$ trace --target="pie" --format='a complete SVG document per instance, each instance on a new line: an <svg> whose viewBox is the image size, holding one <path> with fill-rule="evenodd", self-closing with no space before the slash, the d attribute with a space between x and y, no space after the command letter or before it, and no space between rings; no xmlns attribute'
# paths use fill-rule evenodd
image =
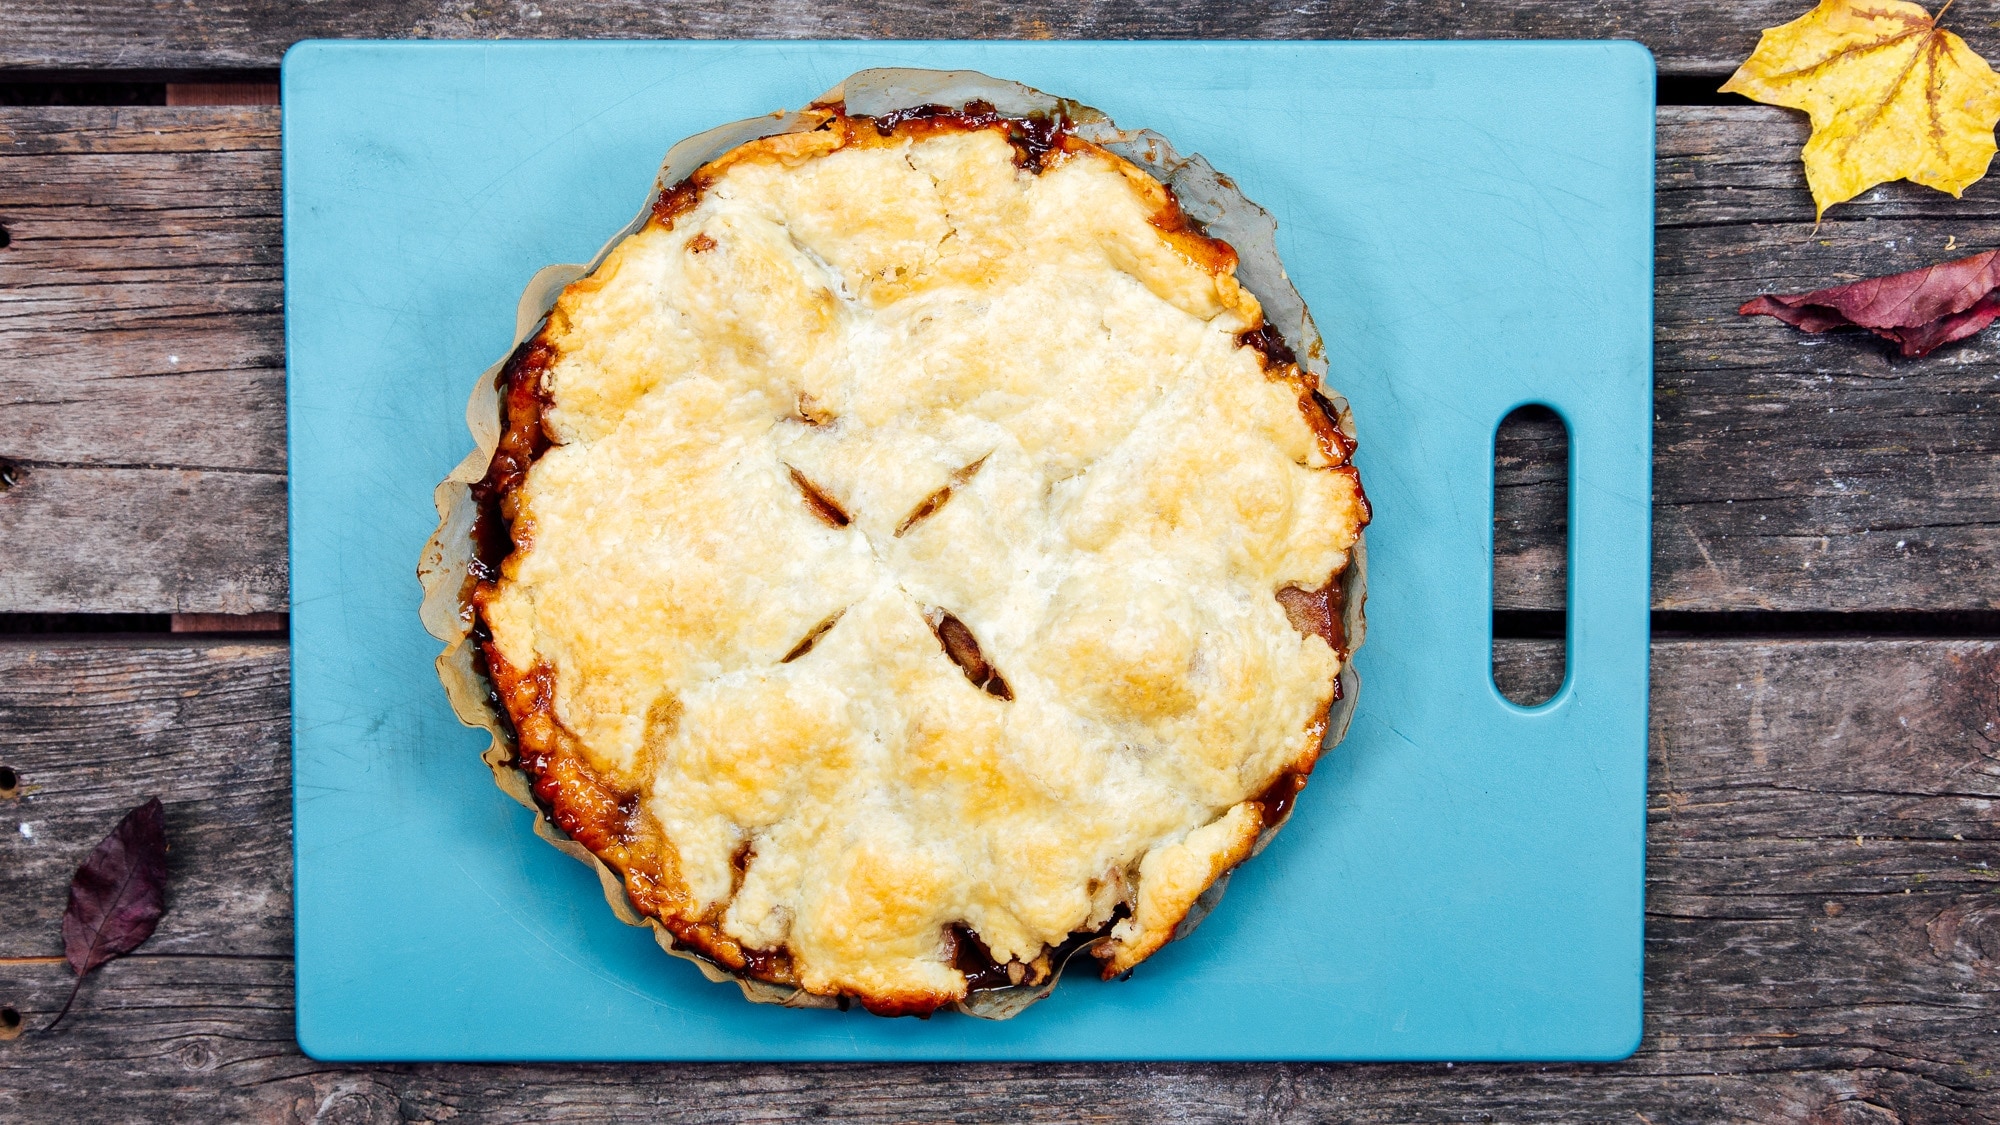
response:
<svg viewBox="0 0 2000 1125"><path fill-rule="evenodd" d="M980 102L864 115L836 100L806 110L790 130L738 144L660 194L643 224L570 286L499 373L502 433L478 482L466 604L472 648L511 744L502 764L527 783L549 822L593 855L673 949L791 1001L923 1016L992 991L1044 994L1070 954L1087 951L1107 978L1128 972L1173 937L1202 897L1283 819L1320 753L1346 656L1344 581L1369 510L1351 460L1352 430L1237 278L1238 253L1184 213L1174 191L1079 130L1069 114L1009 115Z"/></svg>

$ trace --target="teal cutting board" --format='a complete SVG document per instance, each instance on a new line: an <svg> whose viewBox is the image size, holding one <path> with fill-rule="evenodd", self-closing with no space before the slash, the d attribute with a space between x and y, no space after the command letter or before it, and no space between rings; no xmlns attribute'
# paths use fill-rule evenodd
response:
<svg viewBox="0 0 2000 1125"><path fill-rule="evenodd" d="M287 54L282 81L290 470L298 1039L318 1059L1608 1059L1631 1053L1640 1037L1647 710L1654 76L1650 55L1632 43L307 43ZM1282 257L1325 334L1334 385L1351 398L1362 441L1358 461L1375 508L1362 694L1350 736L1318 769L1291 825L1236 877L1212 918L1119 983L1073 972L1051 998L1004 1024L945 1014L927 1021L751 1005L611 917L592 872L529 834L530 814L496 789L479 757L487 738L456 723L430 666L439 646L419 625L415 563L434 522L431 488L470 450L463 407L473 380L510 345L520 290L541 265L585 260L637 210L669 145L714 125L805 103L856 69L888 65L976 69L1082 101L1206 156L1277 217ZM1571 430L1569 675L1557 697L1532 711L1507 703L1490 682L1492 447L1500 418L1529 401L1558 410Z"/></svg>

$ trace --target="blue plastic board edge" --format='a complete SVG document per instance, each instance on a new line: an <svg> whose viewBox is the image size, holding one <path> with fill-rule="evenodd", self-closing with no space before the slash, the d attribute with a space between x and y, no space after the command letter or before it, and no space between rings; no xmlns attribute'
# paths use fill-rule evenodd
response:
<svg viewBox="0 0 2000 1125"><path fill-rule="evenodd" d="M286 54L283 95L291 539L298 1035L316 1059L1615 1059L1634 1051L1640 1034L1650 518L1653 67L1635 43L307 43ZM670 143L712 125L803 103L854 70L883 64L977 69L1081 100L1205 155L1280 219L1280 251L1326 335L1333 384L1352 400L1363 441L1357 458L1376 509L1362 699L1350 737L1321 766L1288 829L1235 879L1215 916L1120 983L1071 974L1053 997L1006 1024L946 1015L924 1022L751 1006L612 919L590 872L528 834L528 814L496 790L478 756L485 738L453 720L429 667L438 647L418 625L414 560L433 523L430 489L470 447L462 410L472 379L506 348L519 289L541 264L585 260L635 209ZM1490 680L1492 437L1499 418L1526 401L1555 407L1571 429L1569 679L1548 704L1524 710L1501 698Z"/></svg>

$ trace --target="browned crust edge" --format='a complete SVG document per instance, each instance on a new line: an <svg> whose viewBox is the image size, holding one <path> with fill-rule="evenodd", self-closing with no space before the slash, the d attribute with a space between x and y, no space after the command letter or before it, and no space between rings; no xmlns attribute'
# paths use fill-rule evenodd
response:
<svg viewBox="0 0 2000 1125"><path fill-rule="evenodd" d="M542 417L550 404L543 378L557 356L545 324L513 353L498 375L503 432L483 479L472 486L474 557L461 600L471 618L476 667L493 687L490 702L514 738L509 768L519 771L546 819L615 872L634 911L665 928L679 945L736 978L798 988L789 951L748 949L722 932L720 914L692 917L673 848L636 793L622 790L596 772L555 713L555 672L544 663L525 669L510 665L493 642L484 606L533 542L532 522L518 518L517 495L532 465L553 444ZM977 100L958 110L929 104L877 117L848 116L835 103L813 130L839 133L837 147L897 143L947 132L991 129L1005 134L1021 167L1038 173L1074 152L1103 150L1075 136L1066 117L1008 117ZM1330 471L1351 476L1365 529L1371 513L1351 458L1356 444L1276 329L1262 325L1238 336L1238 343L1255 351L1266 376L1291 383ZM1032 968L997 965L973 931L957 925L948 933L955 967L967 976L968 992L1041 984L1077 949L1087 949L1114 975L1098 945L1123 914L1123 907L1105 926L1045 951ZM1300 753L1251 802L1268 833L1286 820L1322 751L1330 713L1342 690L1338 677L1302 734ZM1288 587L1275 593L1296 630L1323 638L1346 666L1344 564L1315 589ZM1149 221L1188 259L1213 274L1235 269L1238 254L1226 241L1210 237L1185 213L1171 188L1148 176L1157 206ZM671 229L677 217L694 208L727 162L714 160L660 194L645 225ZM951 1001L935 997L837 995L841 1007L851 999L877 1015L929 1015Z"/></svg>

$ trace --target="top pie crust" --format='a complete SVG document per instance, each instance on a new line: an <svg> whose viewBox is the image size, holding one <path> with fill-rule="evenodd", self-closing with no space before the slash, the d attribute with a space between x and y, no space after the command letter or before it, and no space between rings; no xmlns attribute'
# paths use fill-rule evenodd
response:
<svg viewBox="0 0 2000 1125"><path fill-rule="evenodd" d="M1106 977L1128 970L1166 942L1201 892L1246 856L1315 761L1342 662L1338 581L1368 515L1347 438L1234 275L1235 252L1190 225L1167 189L1131 163L1052 124L968 111L852 117L822 108L817 127L741 144L662 197L651 219L562 297L504 371L507 433L476 496L495 507L508 533L473 595L490 674L516 733L518 762L558 825L616 870L634 907L726 970L892 1013L927 1013L991 984L1039 983L1071 935L1091 935Z"/></svg>

